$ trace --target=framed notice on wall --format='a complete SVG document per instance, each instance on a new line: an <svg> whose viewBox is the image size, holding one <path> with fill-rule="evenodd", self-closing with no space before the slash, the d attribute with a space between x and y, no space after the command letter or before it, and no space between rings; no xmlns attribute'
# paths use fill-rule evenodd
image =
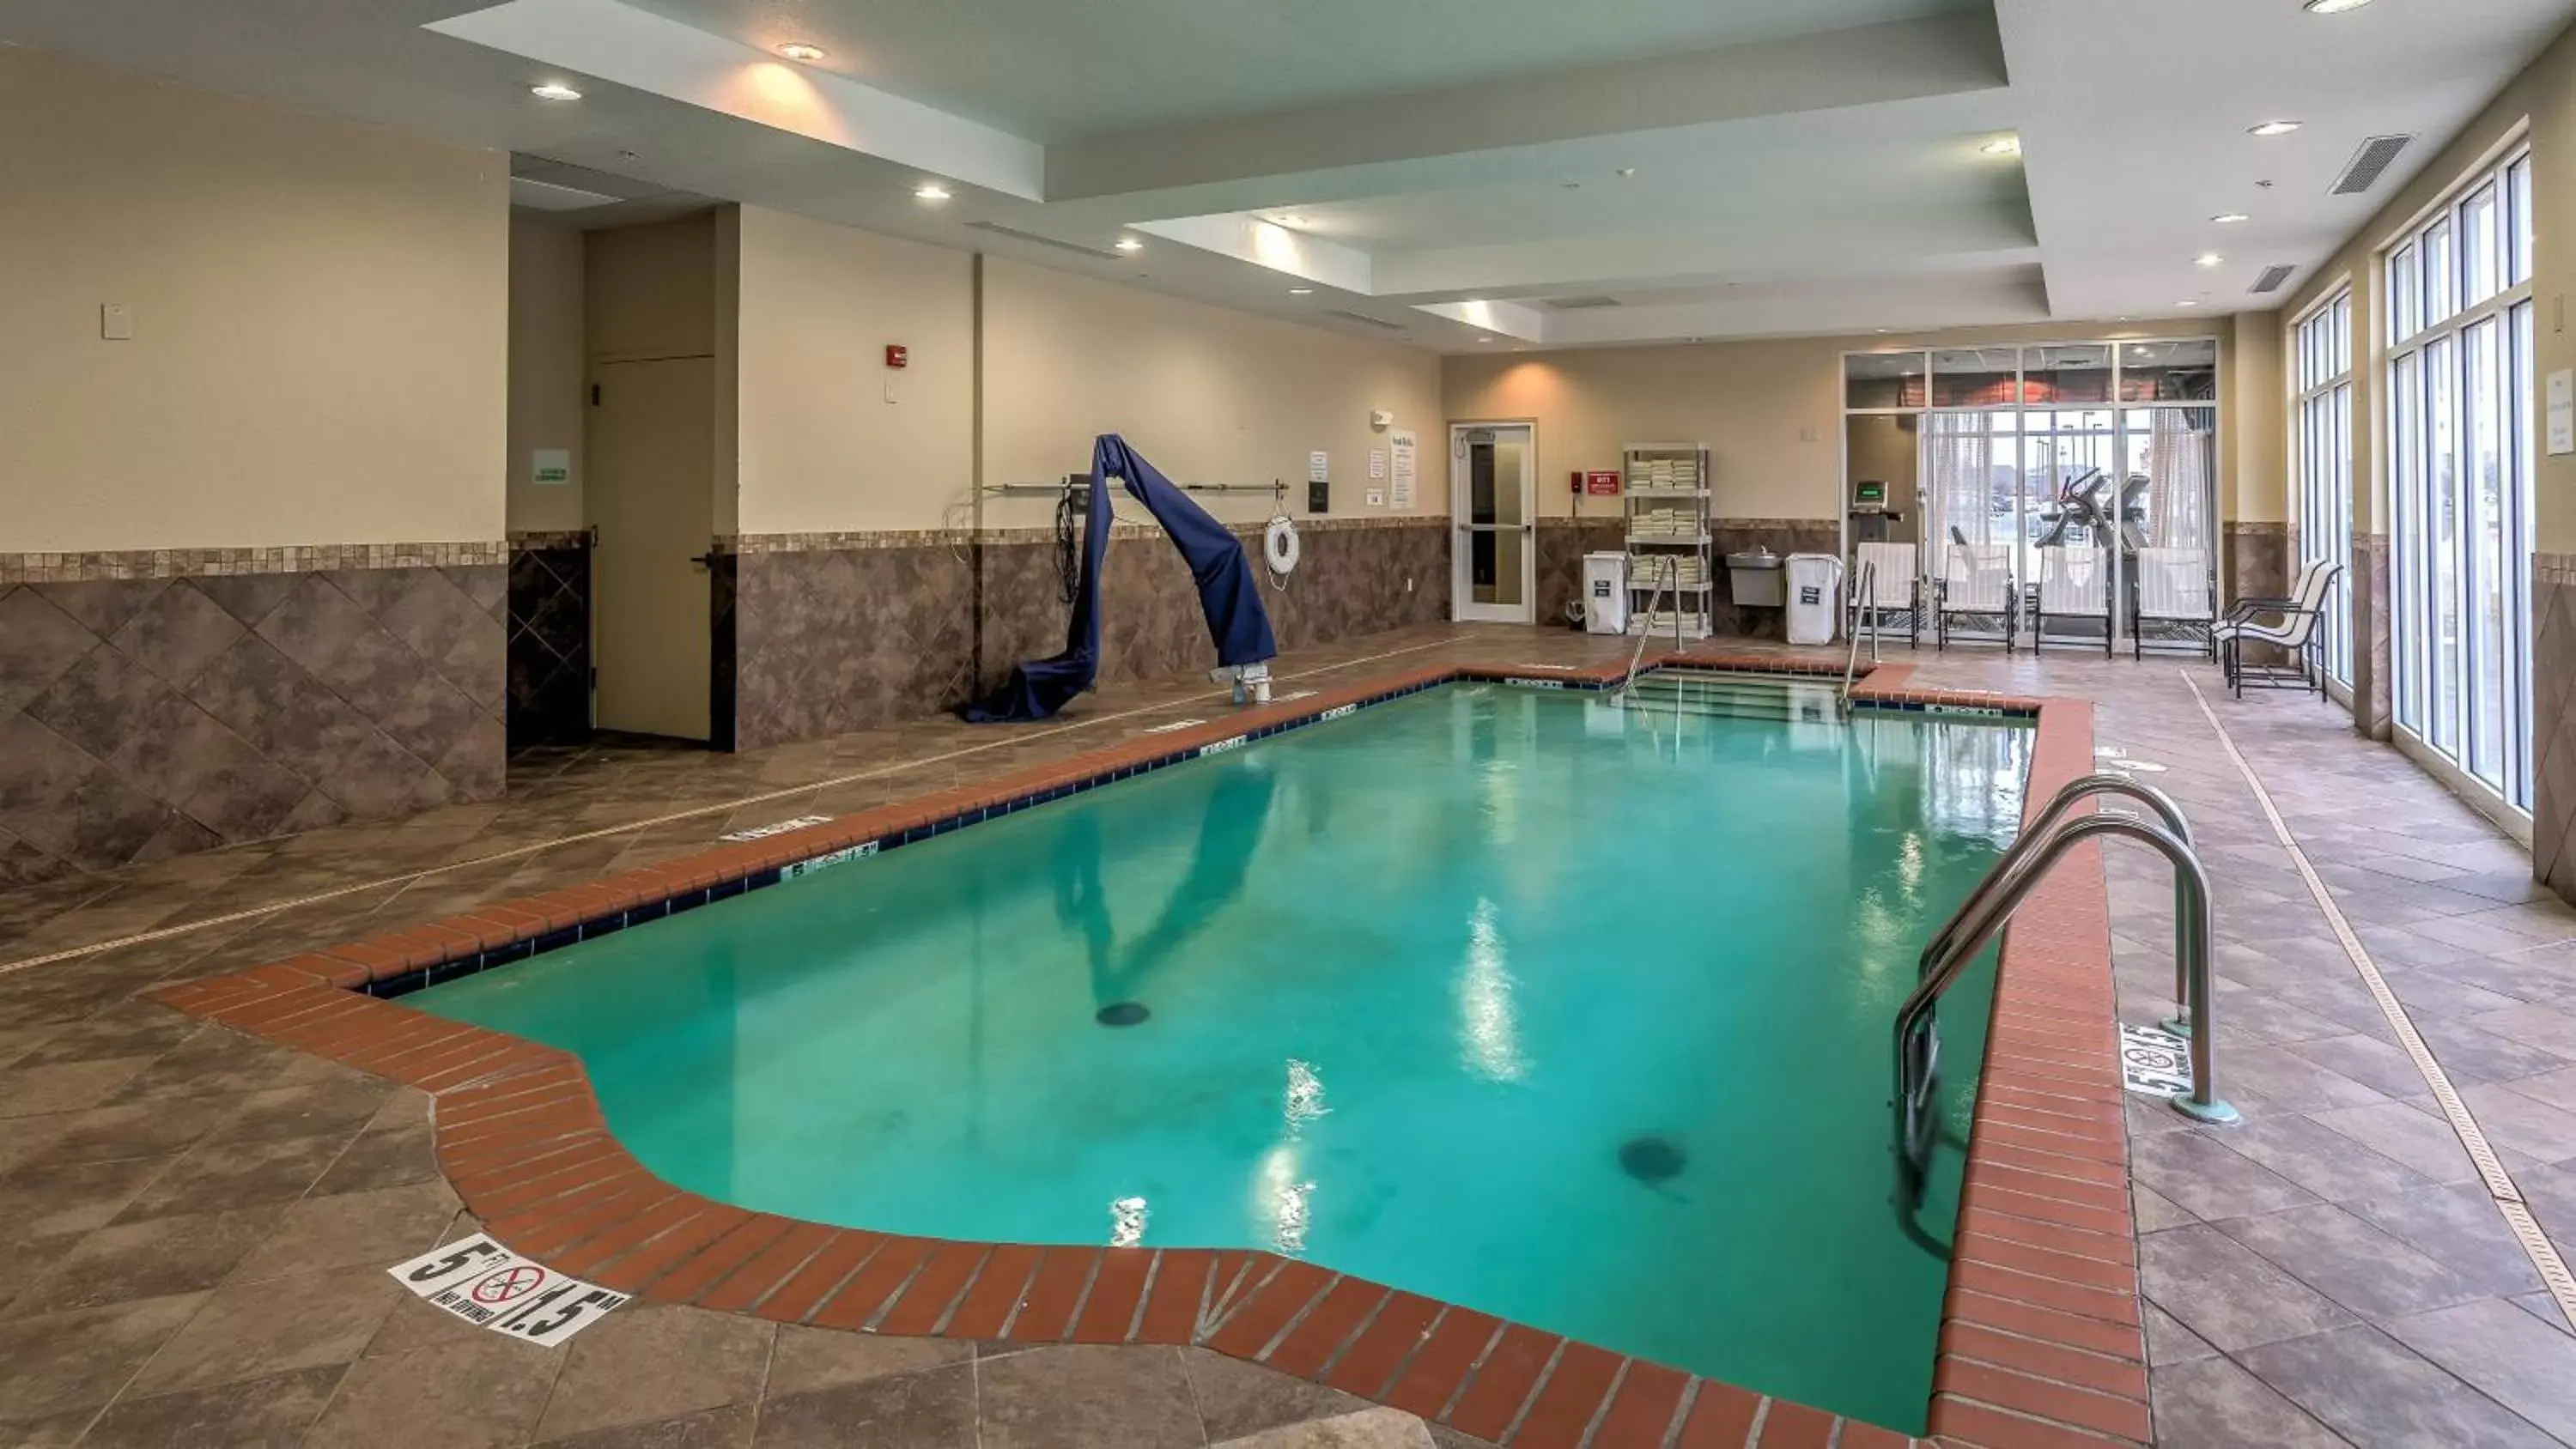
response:
<svg viewBox="0 0 2576 1449"><path fill-rule="evenodd" d="M1400 431L1389 434L1390 505L1396 510L1409 511L1415 506L1417 454L1415 433L1409 431Z"/></svg>

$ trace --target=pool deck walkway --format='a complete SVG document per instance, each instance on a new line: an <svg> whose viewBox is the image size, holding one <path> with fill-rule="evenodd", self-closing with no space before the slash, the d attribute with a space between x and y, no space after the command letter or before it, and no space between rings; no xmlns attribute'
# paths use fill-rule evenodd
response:
<svg viewBox="0 0 2576 1449"><path fill-rule="evenodd" d="M609 745L531 755L515 765L508 798L0 894L0 1445L389 1442L624 1445L1454 1445L1480 1442L1450 1427L1196 1346L971 1341L846 1332L695 1307L633 1305L561 1349L537 1349L460 1325L403 1294L381 1269L476 1227L439 1162L425 1093L134 999L142 993L706 852L723 833L814 815L853 815L1156 738L1148 726L1227 715L1202 681L1111 687L1064 723L992 732L940 720L739 756ZM2221 699L2207 665L1891 650L1927 686L2091 699L2098 741L2150 762L2192 815L2219 889L2222 1083L2249 1121L2209 1130L2133 1098L2127 1129L2155 1439L2168 1444L2576 1443L2576 1342L2381 1002L2373 996L2184 678L2195 679L2522 1199L2561 1245L2576 1242L2576 912L2531 886L2526 855L2386 747L2361 741L2313 698ZM1282 693L1458 664L1604 665L1625 647L1555 631L1442 625L1302 652L1281 662ZM2154 1020L2170 990L2170 892L2156 863L2121 847L2104 867L2122 1017ZM2003 1424L1981 1439L2074 1443L2101 1406L2076 1402L2058 1423ZM1786 1413L1754 1430L1762 1443L1832 1443L1834 1428ZM1532 1404L1494 1433L1552 1443ZM1572 1439L1607 1444L1615 1393ZM1672 1443L1702 1442L1694 1416L1671 1415ZM1840 1444L1902 1441L1847 1425Z"/></svg>

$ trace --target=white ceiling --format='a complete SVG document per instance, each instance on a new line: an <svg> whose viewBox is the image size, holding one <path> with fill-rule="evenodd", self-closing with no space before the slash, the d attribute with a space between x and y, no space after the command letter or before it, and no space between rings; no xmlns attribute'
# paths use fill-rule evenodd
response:
<svg viewBox="0 0 2576 1449"><path fill-rule="evenodd" d="M2383 0L2328 18L2285 0L1409 0L1232 0L508 0L8 0L0 38L519 156L518 173L614 198L594 208L529 187L555 220L600 225L724 198L1043 263L1332 327L1409 337L1446 351L2180 315L2273 305L2245 291L2263 265L2317 266L2576 13L2576 0ZM2332 199L2326 189L2366 135L2421 136L2367 197ZM826 61L793 66L770 53L789 39L827 46ZM2258 141L2245 128L2281 116L2307 123L2295 136ZM570 79L585 99L548 104L526 88ZM936 206L911 195L928 178L956 193ZM2022 138L2021 158L1980 149L2004 134Z"/></svg>

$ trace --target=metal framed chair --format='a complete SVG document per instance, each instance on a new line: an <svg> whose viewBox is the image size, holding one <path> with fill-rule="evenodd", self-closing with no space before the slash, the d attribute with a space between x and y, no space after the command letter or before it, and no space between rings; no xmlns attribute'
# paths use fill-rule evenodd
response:
<svg viewBox="0 0 2576 1449"><path fill-rule="evenodd" d="M2171 647L2176 643L2214 659L2218 653L2214 599L2215 583L2208 550L2194 548L2146 547L2135 551L2135 594L2131 614L2133 658L2142 658L2148 643L2146 635L2151 624L2160 630L2159 647Z"/></svg>
<svg viewBox="0 0 2576 1449"><path fill-rule="evenodd" d="M1923 611L1923 587L1919 545L1909 543L1864 542L1857 545L1855 562L1847 576L1856 582L1851 599L1851 628L1855 638L1865 629L1874 647L1888 627L1902 627L1909 647L1918 647ZM1867 579L1865 592L1857 581Z"/></svg>
<svg viewBox="0 0 2576 1449"><path fill-rule="evenodd" d="M2020 608L2013 580L2010 544L1952 544L1948 547L1936 605L1938 647L1946 650L1954 619L1994 619L2002 631L2008 654L2016 648Z"/></svg>
<svg viewBox="0 0 2576 1449"><path fill-rule="evenodd" d="M2113 653L2113 638L2109 564L2107 550L2096 547L2040 547L2036 599L2031 610L2034 652L2045 643L2045 627L2049 618L2097 621L2102 631L2101 646L2107 659Z"/></svg>
<svg viewBox="0 0 2576 1449"><path fill-rule="evenodd" d="M2320 655L2323 637L2321 626L2328 599L2343 570L2341 564L2318 559L2305 565L2290 597L2238 599L2212 630L2227 683L2239 699L2249 685L2262 688L2313 687L2323 695L2327 673ZM2289 661L2282 664L2253 664L2244 657L2247 645L2269 645Z"/></svg>

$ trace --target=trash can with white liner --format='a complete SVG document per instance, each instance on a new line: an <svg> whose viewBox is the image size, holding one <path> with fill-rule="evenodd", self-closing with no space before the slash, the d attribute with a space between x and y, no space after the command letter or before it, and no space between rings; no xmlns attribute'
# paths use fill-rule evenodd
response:
<svg viewBox="0 0 2576 1449"><path fill-rule="evenodd" d="M1819 645L1832 643L1836 632L1842 564L1835 556L1801 552L1787 559L1787 639L1792 644Z"/></svg>
<svg viewBox="0 0 2576 1449"><path fill-rule="evenodd" d="M1629 557L1625 552L1588 552L1584 557L1584 603L1586 632L1592 634L1619 635L1627 633L1629 618L1628 568Z"/></svg>

